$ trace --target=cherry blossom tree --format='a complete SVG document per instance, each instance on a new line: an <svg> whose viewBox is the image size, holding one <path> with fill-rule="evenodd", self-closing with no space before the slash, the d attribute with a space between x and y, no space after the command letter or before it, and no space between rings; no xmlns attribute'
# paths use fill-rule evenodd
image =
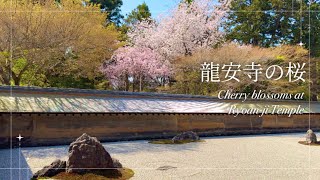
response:
<svg viewBox="0 0 320 180"><path fill-rule="evenodd" d="M113 58L102 67L102 70L110 80L114 87L121 87L125 86L127 91L130 78L133 82L131 83L139 82L141 92L142 88L142 81L150 82L163 77L167 77L173 74L170 65L175 57L179 56L192 55L196 50L210 48L223 40L223 32L219 29L227 11L229 2L228 0L221 0L218 4L214 4L213 0L195 0L189 3L185 1L180 3L177 7L173 9L171 13L157 22L149 19L144 20L134 25L128 34L130 46L121 48L115 52Z"/></svg>
<svg viewBox="0 0 320 180"><path fill-rule="evenodd" d="M171 14L161 19L158 23L155 21L146 20L136 24L128 34L132 44L139 47L146 47L156 51L167 59L171 59L174 57L182 55L190 55L195 51L199 49L210 48L223 40L223 32L219 29L223 20L226 15L229 5L229 0L221 0L217 5L211 0L195 0L190 3L184 2L180 3L179 6L174 9Z"/></svg>
<svg viewBox="0 0 320 180"><path fill-rule="evenodd" d="M163 80L171 75L171 71L170 64L163 59L161 55L148 48L142 47L130 47L128 46L120 48L115 52L113 57L103 65L102 70L106 75L114 87L119 88L124 86L126 91L127 89L128 91L130 80L133 85L133 92L134 90L134 85L137 81L139 84L139 91L141 91L143 82L158 81L156 82L162 83Z"/></svg>

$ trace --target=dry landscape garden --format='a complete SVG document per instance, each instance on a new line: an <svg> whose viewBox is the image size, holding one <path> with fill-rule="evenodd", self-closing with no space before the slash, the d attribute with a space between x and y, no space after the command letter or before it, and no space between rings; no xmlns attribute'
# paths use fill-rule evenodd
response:
<svg viewBox="0 0 320 180"><path fill-rule="evenodd" d="M320 44L320 0L176 0L172 1L90 0L0 0L0 180L60 179L65 180L150 179L319 179L320 164L317 159L320 155L320 143L317 138L317 133L320 129ZM122 11L128 5L132 6L130 12Z"/></svg>

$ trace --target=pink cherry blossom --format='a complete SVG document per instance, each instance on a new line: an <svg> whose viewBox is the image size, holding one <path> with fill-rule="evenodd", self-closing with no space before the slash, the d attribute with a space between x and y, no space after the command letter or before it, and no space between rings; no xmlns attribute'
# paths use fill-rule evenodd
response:
<svg viewBox="0 0 320 180"><path fill-rule="evenodd" d="M203 48L209 48L215 45L223 39L223 32L219 29L228 9L229 1L224 0L215 5L212 0L195 0L190 4L186 3L182 3L172 11L170 15L164 17L158 22L147 20L141 22L135 25L131 31L128 34L132 44L139 47L147 47L156 51L167 59L171 59L177 56L184 55L191 55L195 50Z"/></svg>
<svg viewBox="0 0 320 180"><path fill-rule="evenodd" d="M106 75L113 85L113 86L118 87L123 85L123 81L126 81L129 77L134 81L156 81L160 78L166 78L170 76L172 71L169 63L164 60L161 55L148 48L142 47L132 47L126 46L128 47L123 47L118 49L114 54L111 60L105 64L102 68L102 70Z"/></svg>
<svg viewBox="0 0 320 180"><path fill-rule="evenodd" d="M210 48L223 40L223 32L219 29L226 15L229 4L229 0L220 0L218 4L214 4L212 0L195 0L190 4L182 2L166 16L157 22L153 20L147 19L134 25L128 34L130 46L124 47L117 50L114 54L113 58L104 65L101 69L112 83L114 87L120 87L125 85L129 78L135 82L140 81L140 91L141 89L141 80L150 82L168 78L173 74L172 69L170 64L177 56L192 55L196 50Z"/></svg>

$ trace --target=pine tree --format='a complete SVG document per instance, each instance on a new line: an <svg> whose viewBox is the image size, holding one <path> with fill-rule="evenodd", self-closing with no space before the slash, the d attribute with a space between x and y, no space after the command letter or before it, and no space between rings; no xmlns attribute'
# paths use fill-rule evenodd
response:
<svg viewBox="0 0 320 180"><path fill-rule="evenodd" d="M145 2L139 5L127 15L127 18L125 20L126 24L129 25L129 26L141 21L147 19L151 17L151 13L149 9L149 8Z"/></svg>

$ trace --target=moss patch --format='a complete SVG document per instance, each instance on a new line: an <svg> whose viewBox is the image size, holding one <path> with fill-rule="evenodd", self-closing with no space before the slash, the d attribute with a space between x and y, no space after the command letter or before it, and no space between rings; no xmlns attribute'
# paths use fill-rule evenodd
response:
<svg viewBox="0 0 320 180"><path fill-rule="evenodd" d="M320 146L320 142L313 143L309 143L306 141L299 141L298 143L300 144L314 146Z"/></svg>
<svg viewBox="0 0 320 180"><path fill-rule="evenodd" d="M158 140L153 140L149 141L149 143L154 144L184 144L194 142L206 142L203 140L188 140L176 141L175 143L170 139L160 139Z"/></svg>
<svg viewBox="0 0 320 180"><path fill-rule="evenodd" d="M133 170L126 168L122 168L118 170L102 170L92 173L87 173L82 175L74 173L65 173L67 172L60 173L57 175L51 178L39 178L39 180L44 179L71 180L125 180L129 179L134 176L134 174Z"/></svg>

